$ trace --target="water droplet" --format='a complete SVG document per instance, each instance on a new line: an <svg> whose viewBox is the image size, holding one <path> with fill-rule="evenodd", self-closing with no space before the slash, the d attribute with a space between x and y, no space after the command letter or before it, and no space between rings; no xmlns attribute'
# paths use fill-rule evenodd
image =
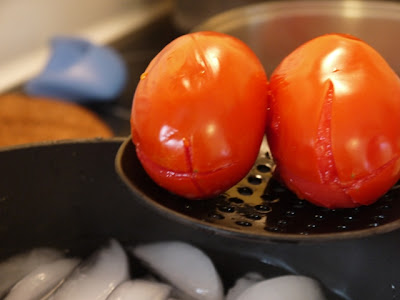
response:
<svg viewBox="0 0 400 300"><path fill-rule="evenodd" d="M224 216L220 214L216 213L211 213L210 215L209 213L209 218L220 220L224 219Z"/></svg>
<svg viewBox="0 0 400 300"><path fill-rule="evenodd" d="M354 217L352 216L346 216L345 215L344 220L349 221L353 221L354 219Z"/></svg>
<svg viewBox="0 0 400 300"><path fill-rule="evenodd" d="M287 211L286 211L285 215L286 213L286 216L290 217L294 217L296 213L295 211L291 210Z"/></svg>
<svg viewBox="0 0 400 300"><path fill-rule="evenodd" d="M244 195L248 196L253 194L253 190L251 188L247 187L240 187L237 189L240 194L243 195Z"/></svg>
<svg viewBox="0 0 400 300"><path fill-rule="evenodd" d="M234 212L235 210L236 209L232 206L226 205L222 205L224 206L219 206L218 209L223 212L230 213Z"/></svg>
<svg viewBox="0 0 400 300"><path fill-rule="evenodd" d="M256 204L255 209L263 212L270 212L272 210L271 207L264 205L257 205Z"/></svg>
<svg viewBox="0 0 400 300"><path fill-rule="evenodd" d="M276 223L280 226L286 226L288 222L286 221L288 220L282 219L280 220Z"/></svg>
<svg viewBox="0 0 400 300"><path fill-rule="evenodd" d="M379 206L378 209L383 210L388 210L392 208L393 207L389 204L386 204Z"/></svg>
<svg viewBox="0 0 400 300"><path fill-rule="evenodd" d="M245 221L236 221L235 223L238 225L246 227L252 226L252 223Z"/></svg>
<svg viewBox="0 0 400 300"><path fill-rule="evenodd" d="M275 226L270 226L265 228L266 231L275 232L283 232L283 229L279 227Z"/></svg>
<svg viewBox="0 0 400 300"><path fill-rule="evenodd" d="M377 215L372 218L374 221L378 221L382 220L386 218L386 216L382 214L378 215Z"/></svg>
<svg viewBox="0 0 400 300"><path fill-rule="evenodd" d="M295 199L296 200L292 201L292 207L300 209L304 207L305 206L305 202L303 200Z"/></svg>
<svg viewBox="0 0 400 300"><path fill-rule="evenodd" d="M398 295L397 293L396 286L395 284L391 284L391 288L393 297L392 299L398 299L396 295Z"/></svg>
<svg viewBox="0 0 400 300"><path fill-rule="evenodd" d="M261 216L257 214L252 214L252 213L250 214L246 214L245 217L253 220L260 220L262 217Z"/></svg>
<svg viewBox="0 0 400 300"><path fill-rule="evenodd" d="M392 190L390 191L386 194L383 197L383 201L387 203L388 203L392 202L393 198L396 193L396 191Z"/></svg>
<svg viewBox="0 0 400 300"><path fill-rule="evenodd" d="M320 214L315 214L314 217L315 220L321 221L325 219L325 216Z"/></svg>

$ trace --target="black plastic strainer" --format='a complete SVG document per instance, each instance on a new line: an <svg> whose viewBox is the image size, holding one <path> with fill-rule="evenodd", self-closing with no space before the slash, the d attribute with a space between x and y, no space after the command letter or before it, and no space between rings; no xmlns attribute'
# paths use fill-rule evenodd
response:
<svg viewBox="0 0 400 300"><path fill-rule="evenodd" d="M212 199L204 200L188 200L170 193L156 184L145 172L136 156L135 147L129 137L119 149L116 160L116 168L120 176L133 192L137 199L163 215L192 226L196 226L211 230L219 234L232 235L242 238L290 241L315 240L347 238L353 238L388 232L400 227L400 183L396 184L389 192L372 205L349 209L328 209L316 206L298 198L290 191L273 178L272 173L274 166L265 141L262 145L258 159L249 174L236 185L224 193Z"/></svg>

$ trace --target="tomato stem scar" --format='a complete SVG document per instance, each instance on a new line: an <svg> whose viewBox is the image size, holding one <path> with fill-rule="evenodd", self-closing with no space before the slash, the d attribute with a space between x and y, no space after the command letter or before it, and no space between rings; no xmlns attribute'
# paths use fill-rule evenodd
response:
<svg viewBox="0 0 400 300"><path fill-rule="evenodd" d="M149 73L145 72L140 75L140 79L142 80L146 78L148 74Z"/></svg>

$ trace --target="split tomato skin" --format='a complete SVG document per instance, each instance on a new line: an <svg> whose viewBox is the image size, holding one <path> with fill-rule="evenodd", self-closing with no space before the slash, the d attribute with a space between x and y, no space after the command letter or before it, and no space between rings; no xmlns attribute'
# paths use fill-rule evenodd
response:
<svg viewBox="0 0 400 300"><path fill-rule="evenodd" d="M320 206L331 208L345 208L372 204L392 187L400 178L400 80L384 59L374 49L364 42L352 36L337 34L328 34L314 39L302 45L286 57L270 76L270 99L268 111L267 136L272 155L276 163L276 175L293 191L300 197Z"/></svg>
<svg viewBox="0 0 400 300"><path fill-rule="evenodd" d="M181 36L170 43L153 59L143 74L134 95L131 117L131 125L132 139L136 147L137 155L147 173L157 184L171 192L190 199L204 199L220 194L241 180L249 171L256 160L265 131L268 95L268 80L262 65L250 48L239 40L229 35L212 32L198 32Z"/></svg>

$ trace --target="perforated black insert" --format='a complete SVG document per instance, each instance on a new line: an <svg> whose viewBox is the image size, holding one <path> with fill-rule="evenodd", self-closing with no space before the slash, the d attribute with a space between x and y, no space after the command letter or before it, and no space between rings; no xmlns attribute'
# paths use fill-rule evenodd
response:
<svg viewBox="0 0 400 300"><path fill-rule="evenodd" d="M140 200L161 212L179 220L203 226L214 226L219 229L247 234L258 237L268 237L275 238L296 237L303 238L316 236L332 238L334 234L341 236L347 236L342 233L351 233L373 229L385 227L384 232L399 227L400 205L400 183L396 184L388 193L372 205L350 209L328 209L316 206L298 198L290 191L273 178L272 171L274 167L273 162L268 152L261 151L255 165L246 177L225 193L209 200L188 200L169 193L155 184L145 173L136 157L133 144L128 141L122 146L120 159L125 180L131 187Z"/></svg>

